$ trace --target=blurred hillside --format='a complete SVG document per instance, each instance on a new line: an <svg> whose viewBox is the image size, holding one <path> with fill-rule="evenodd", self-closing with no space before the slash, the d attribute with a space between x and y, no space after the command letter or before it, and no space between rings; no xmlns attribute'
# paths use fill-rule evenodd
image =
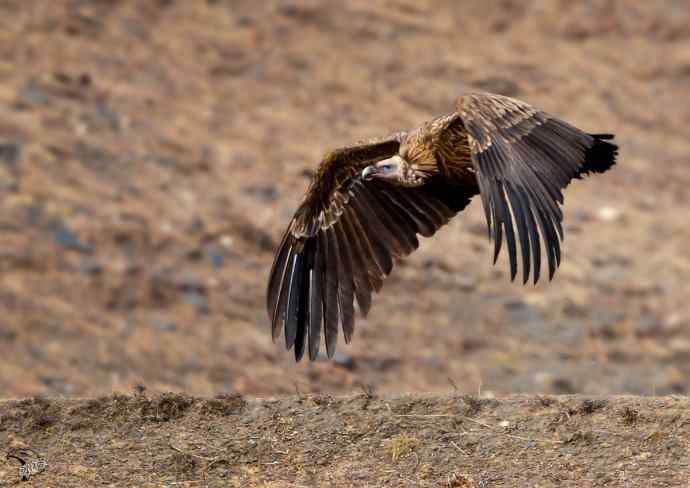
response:
<svg viewBox="0 0 690 488"><path fill-rule="evenodd" d="M349 392L371 384L381 391L468 391L609 394L687 393L690 382L690 189L690 4L671 0L636 5L626 2L394 0L377 2L175 1L4 1L0 3L0 391L4 398L39 394L92 396L144 384L151 390L180 390L203 395L229 391L262 396L299 392ZM274 248L322 155L329 148L414 125L451 109L456 96L474 89L514 95L592 132L615 132L621 148L620 164L608 174L573 184L566 192L564 261L553 282L524 287L509 283L505 258L493 267L479 200L394 271L365 321L359 320L352 346L340 345L337 360L293 365L292 354L271 343L264 303L265 284Z"/></svg>

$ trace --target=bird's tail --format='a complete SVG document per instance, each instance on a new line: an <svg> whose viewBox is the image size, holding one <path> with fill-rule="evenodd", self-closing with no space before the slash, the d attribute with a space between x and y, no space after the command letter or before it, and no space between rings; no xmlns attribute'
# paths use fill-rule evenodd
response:
<svg viewBox="0 0 690 488"><path fill-rule="evenodd" d="M610 169L616 163L616 159L618 152L618 145L608 141L614 138L614 134L589 134L593 139L592 143L585 153L585 160L576 177L581 177L590 173L602 173Z"/></svg>

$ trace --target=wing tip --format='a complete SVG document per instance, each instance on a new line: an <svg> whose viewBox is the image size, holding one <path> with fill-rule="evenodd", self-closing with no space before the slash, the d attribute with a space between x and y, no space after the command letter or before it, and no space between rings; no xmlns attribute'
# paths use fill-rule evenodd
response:
<svg viewBox="0 0 690 488"><path fill-rule="evenodd" d="M275 344L279 338L282 330L285 342L285 349L289 351L294 347L295 362L300 362L308 349L310 360L315 360L318 355L322 317L320 304L314 304L313 300L322 301L320 280L315 281L313 270L320 271L319 245L316 238L311 237L304 239L295 239L293 245L285 259L285 268L280 277L281 283L277 294L272 321L272 340ZM276 275L271 279L277 279Z"/></svg>

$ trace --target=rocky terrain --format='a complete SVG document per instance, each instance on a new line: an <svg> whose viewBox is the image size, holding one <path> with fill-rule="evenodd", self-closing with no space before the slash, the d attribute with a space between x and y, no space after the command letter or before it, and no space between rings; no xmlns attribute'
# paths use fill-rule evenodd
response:
<svg viewBox="0 0 690 488"><path fill-rule="evenodd" d="M658 400L682 411L683 401L608 397L687 394L690 383L690 189L690 47L690 5L676 0L632 4L627 2L392 0L374 2L192 1L0 1L0 396L7 399L33 397L97 397L145 386L149 395L172 392L203 396L279 397L284 413L301 407L298 398L325 395L471 394L480 399L506 398L486 416L509 404L508 422L529 422L532 439L543 426L517 394L577 394L609 399L601 430L624 432L617 412L636 401L652 414ZM592 132L616 132L621 163L609 173L572 184L565 192L563 262L552 283L524 286L509 281L505 256L494 267L479 200L392 272L366 320L359 320L352 345L341 340L336 359L298 364L270 338L264 292L273 252L323 153L333 147L415 125L452 108L456 95L477 89L516 96ZM405 459L407 472L377 472L370 483L422 483L418 470L436 458L424 432L429 423L412 422L395 434L416 437L425 450ZM60 427L22 433L46 442L71 423L72 400L57 400ZM299 459L285 472L274 466L258 481L284 474L296 484L312 484ZM632 455L616 436L594 434L593 442L610 444L628 459L654 449L644 444ZM515 438L491 434L496 456L522 449ZM592 471L585 477L594 485L639 486L614 477L609 484ZM18 434L12 421L0 422L0 441ZM429 397L428 415L448 407L445 399ZM457 468L485 486L479 466ZM433 483L454 473L431 470ZM116 432L119 427L108 425L88 432ZM299 414L303 420L329 403ZM300 443L300 457L314 454ZM578 456L597 456L599 452L582 450ZM470 422L461 429L484 429Z"/></svg>

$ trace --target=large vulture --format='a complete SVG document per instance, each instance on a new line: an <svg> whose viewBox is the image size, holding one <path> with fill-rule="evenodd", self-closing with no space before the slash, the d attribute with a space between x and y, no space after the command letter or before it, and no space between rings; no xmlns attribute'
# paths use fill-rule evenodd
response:
<svg viewBox="0 0 690 488"><path fill-rule="evenodd" d="M588 134L521 101L499 95L482 93L460 96L455 110L409 131L398 132L387 137L334 150L324 157L278 248L270 274L266 301L275 341L283 328L287 350L293 347L298 362L308 347L310 360L317 358L323 330L328 357L333 356L340 327L347 343L352 339L355 320L354 299L363 317L370 309L372 291L379 291L394 262L418 248L417 233L428 238L466 206L474 195L480 194L496 259L505 236L512 280L518 272L517 240L521 251L523 282L532 274L535 284L541 274L543 246L551 279L560 261L560 241L563 237L562 216L563 190L573 178L606 171L615 163L617 151L610 134Z"/></svg>

